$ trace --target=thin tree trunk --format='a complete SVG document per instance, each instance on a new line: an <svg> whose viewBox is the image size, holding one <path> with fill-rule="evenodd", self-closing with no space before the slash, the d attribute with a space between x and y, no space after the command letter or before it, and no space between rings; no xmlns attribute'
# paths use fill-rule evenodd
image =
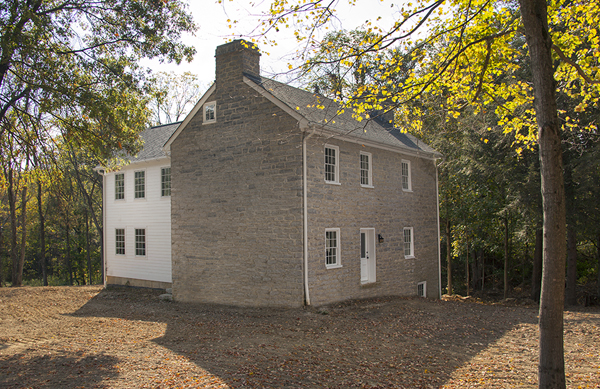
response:
<svg viewBox="0 0 600 389"><path fill-rule="evenodd" d="M3 227L5 226L1 225L0 226L0 289L3 285L3 270L2 249Z"/></svg>
<svg viewBox="0 0 600 389"><path fill-rule="evenodd" d="M69 274L69 285L73 285L73 275L71 262L70 251L70 225L68 219L68 215L67 213L66 230L66 256L65 256L67 264L67 270Z"/></svg>
<svg viewBox="0 0 600 389"><path fill-rule="evenodd" d="M576 231L573 226L569 226L567 230L567 272L566 303L567 306L573 306L577 304L576 290L577 274L577 262Z"/></svg>
<svg viewBox="0 0 600 389"><path fill-rule="evenodd" d="M448 295L452 295L452 277L451 256L450 225L450 221L448 220L446 221L447 251L447 284L448 292L447 290Z"/></svg>
<svg viewBox="0 0 600 389"><path fill-rule="evenodd" d="M92 268L90 250L90 244L89 223L88 212L86 209L85 213L86 233L86 250L87 258L88 280L88 284L92 286Z"/></svg>
<svg viewBox="0 0 600 389"><path fill-rule="evenodd" d="M539 318L539 351L538 384L540 389L566 388L564 361L563 326L564 288L566 245L566 217L561 138L557 113L556 90L553 62L551 53L552 41L548 26L547 15L547 3L543 0L520 0L520 8L531 64L538 135L544 222L544 247L542 285Z"/></svg>
<svg viewBox="0 0 600 389"><path fill-rule="evenodd" d="M11 286L20 286L15 284L16 275L18 270L17 236L17 226L16 203L16 199L14 185L14 172L12 168L13 167L9 167L7 172L8 184L8 193L9 207L11 230L11 262L12 266L11 279Z"/></svg>
<svg viewBox="0 0 600 389"><path fill-rule="evenodd" d="M470 294L470 287L469 268L469 240L467 236L466 249L466 296L469 296Z"/></svg>
<svg viewBox="0 0 600 389"><path fill-rule="evenodd" d="M42 186L41 181L38 180L38 191L37 195L38 205L38 210L40 229L40 261L42 273L43 285L48 287L47 274L46 258L45 233L45 217L43 212L42 193Z"/></svg>
<svg viewBox="0 0 600 389"><path fill-rule="evenodd" d="M508 298L508 288L509 290L508 281L508 277L509 247L509 236L508 215L505 211L504 224L505 229L504 240L504 299Z"/></svg>
<svg viewBox="0 0 600 389"><path fill-rule="evenodd" d="M482 292L484 290L485 278L485 257L482 251L481 261L482 261L481 280L481 288Z"/></svg>
<svg viewBox="0 0 600 389"><path fill-rule="evenodd" d="M24 263L26 246L27 228L26 222L27 204L27 187L25 184L22 189L21 206L22 207L21 214L21 226L22 230L21 235L21 250L18 262L17 268L16 281L16 286L21 286L22 284Z"/></svg>
<svg viewBox="0 0 600 389"><path fill-rule="evenodd" d="M598 234L597 245L597 258L598 262L597 281L597 295L599 302L600 300L600 233Z"/></svg>

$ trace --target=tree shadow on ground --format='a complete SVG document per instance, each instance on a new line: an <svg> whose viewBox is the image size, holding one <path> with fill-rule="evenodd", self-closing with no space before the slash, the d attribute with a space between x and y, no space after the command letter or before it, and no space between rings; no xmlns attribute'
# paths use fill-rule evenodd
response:
<svg viewBox="0 0 600 389"><path fill-rule="evenodd" d="M39 356L32 356L26 352L14 354L7 358L3 358L0 373L0 388L27 388L50 389L70 387L89 388L106 386L102 382L114 378L118 375L114 367L117 363L117 358L101 354L64 353Z"/></svg>
<svg viewBox="0 0 600 389"><path fill-rule="evenodd" d="M453 371L466 363L482 350L519 324L537 322L537 309L530 308L497 306L394 297L354 301L319 308L277 309L237 308L217 305L172 303L159 301L155 292L119 288L102 291L73 315L80 316L115 317L130 320L142 320L167 323L165 335L153 341L184 357L232 387L367 387L436 387L448 381Z"/></svg>

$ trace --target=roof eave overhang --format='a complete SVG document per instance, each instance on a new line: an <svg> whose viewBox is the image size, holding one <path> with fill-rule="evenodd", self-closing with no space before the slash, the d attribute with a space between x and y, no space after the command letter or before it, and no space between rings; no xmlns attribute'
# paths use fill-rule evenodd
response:
<svg viewBox="0 0 600 389"><path fill-rule="evenodd" d="M442 154L435 152L435 153L417 150L407 147L398 147L367 139L350 135L343 134L326 128L320 124L312 123L302 130L304 131L314 133L321 136L342 140L348 142L393 152L431 160L436 160L442 158Z"/></svg>

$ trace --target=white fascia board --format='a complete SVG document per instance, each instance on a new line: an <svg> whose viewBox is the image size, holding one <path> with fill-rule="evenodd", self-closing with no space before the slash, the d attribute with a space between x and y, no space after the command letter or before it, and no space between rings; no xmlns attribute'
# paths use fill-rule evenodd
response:
<svg viewBox="0 0 600 389"><path fill-rule="evenodd" d="M298 113L291 108L286 104L264 89L259 86L253 81L245 76L243 78L244 82L253 89L292 117L298 121L300 129L304 130L308 129L308 120Z"/></svg>
<svg viewBox="0 0 600 389"><path fill-rule="evenodd" d="M352 143L359 144L375 148L393 152L427 159L434 161L443 157L438 153L432 153L420 151L405 147L396 147L371 140L364 139L348 135L341 134L324 128L321 126L313 125L311 131L318 135L341 140Z"/></svg>
<svg viewBox="0 0 600 389"><path fill-rule="evenodd" d="M114 172L120 171L131 166L137 165L141 165L145 163L151 163L162 160L169 161L170 161L170 156L166 155L163 156L136 161L131 161L126 165L121 166L118 170L111 171L111 173Z"/></svg>
<svg viewBox="0 0 600 389"><path fill-rule="evenodd" d="M170 145L178 136L189 123L199 110L201 110L204 104L216 89L216 83L213 84L206 92L201 98L179 126L175 132L171 136L163 146L163 151L168 155L170 152Z"/></svg>

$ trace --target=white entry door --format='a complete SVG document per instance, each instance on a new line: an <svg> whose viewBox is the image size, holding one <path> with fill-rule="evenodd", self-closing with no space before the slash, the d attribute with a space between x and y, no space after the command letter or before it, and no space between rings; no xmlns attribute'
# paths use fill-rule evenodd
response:
<svg viewBox="0 0 600 389"><path fill-rule="evenodd" d="M375 282L375 271L376 267L375 258L375 230L371 228L366 229L360 229L360 244L361 278L361 283Z"/></svg>

